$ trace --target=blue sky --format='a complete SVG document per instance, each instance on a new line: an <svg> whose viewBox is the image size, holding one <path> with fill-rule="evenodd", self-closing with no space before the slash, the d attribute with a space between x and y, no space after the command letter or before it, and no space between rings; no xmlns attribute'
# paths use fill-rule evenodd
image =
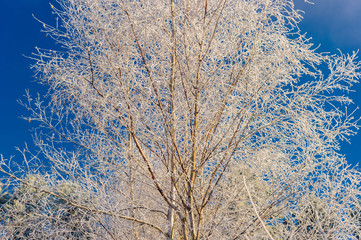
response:
<svg viewBox="0 0 361 240"><path fill-rule="evenodd" d="M0 44L1 48L0 55L0 94L0 153L7 157L16 154L15 146L22 148L25 142L31 143L31 133L29 129L36 126L18 117L27 113L17 102L18 99L22 99L26 88L33 94L44 91L39 85L34 82L33 71L29 68L33 62L22 55L30 56L36 46L44 48L53 48L54 44L52 40L40 32L41 26L32 16L33 13L37 18L49 23L55 23L48 0L0 0L0 21L2 25L0 32ZM355 50L361 49L361 0L315 0L313 5L307 4L302 0L295 0L296 8L304 10L304 19L300 26L301 30L308 33L307 35L313 38L312 42L316 45L321 44L319 50L323 52L337 53L337 48L346 53L350 53ZM351 139L351 144L343 143L341 153L345 154L351 164L361 163L361 133ZM357 105L361 107L361 83L353 88L357 91L351 95ZM357 116L361 116L360 109Z"/></svg>

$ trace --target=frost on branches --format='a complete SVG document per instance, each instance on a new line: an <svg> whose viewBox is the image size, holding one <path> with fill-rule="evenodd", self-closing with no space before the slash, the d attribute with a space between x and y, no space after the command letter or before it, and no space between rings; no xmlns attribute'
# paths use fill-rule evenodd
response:
<svg viewBox="0 0 361 240"><path fill-rule="evenodd" d="M328 55L318 53L297 27L301 17L291 0L73 0L59 0L57 7L52 7L60 22L53 27L44 23L44 31L61 46L56 50L37 49L34 67L39 81L49 87L47 98L29 99L24 104L31 113L30 119L40 123L35 139L38 151L22 151L25 165L17 166L14 161L2 159L1 236L16 239L181 239L185 240L208 239L360 239L360 172L350 168L339 151L339 143L355 133L359 125L346 106L352 101L345 95L360 76L360 64L354 55Z"/></svg>

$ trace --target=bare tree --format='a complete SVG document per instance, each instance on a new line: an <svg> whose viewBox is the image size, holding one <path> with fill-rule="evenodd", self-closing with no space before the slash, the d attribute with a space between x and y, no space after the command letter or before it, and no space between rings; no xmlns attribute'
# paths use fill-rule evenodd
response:
<svg viewBox="0 0 361 240"><path fill-rule="evenodd" d="M344 95L360 76L360 63L356 61L356 55L331 55L317 53L309 41L297 27L302 16L294 9L293 0L170 0L166 1L114 0L59 0L59 6L53 10L60 20L57 26L44 25L44 31L62 47L57 50L37 49L35 69L40 82L49 86L48 98L34 100L29 96L25 105L31 113L30 120L39 121L41 129L37 132L36 143L40 151L33 155L25 149L23 154L26 164L15 169L11 162L3 158L0 171L6 175L5 181L9 187L18 183L43 194L45 199L54 198L62 201L62 206L56 211L49 207L49 201L37 201L38 211L26 219L36 225L44 222L41 238L144 239L352 239L359 228L359 214L350 214L360 196L360 173L348 167L343 156L338 153L339 142L356 133L357 121L345 106L352 101ZM28 179L33 170L47 175L43 184L35 184ZM69 207L82 213L80 217L70 217L65 221L59 219ZM14 226L24 232L13 220L3 224L4 234L11 234ZM76 191L71 193L62 191L64 183L76 187ZM3 216L11 216L16 219L16 209L7 208ZM83 234L76 236L67 233L74 227ZM28 194L27 201L36 201L34 194ZM35 232L30 236L35 239L41 236ZM41 164L41 159L45 159L50 163Z"/></svg>

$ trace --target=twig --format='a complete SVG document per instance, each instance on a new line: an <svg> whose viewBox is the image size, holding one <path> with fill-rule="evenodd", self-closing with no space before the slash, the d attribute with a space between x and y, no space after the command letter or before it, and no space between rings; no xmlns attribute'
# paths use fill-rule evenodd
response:
<svg viewBox="0 0 361 240"><path fill-rule="evenodd" d="M247 185L246 182L245 176L243 176L243 179L246 190L252 205L255 213L258 219L266 232L270 238L270 239L274 240L274 239L266 227L262 219L259 215L255 204L254 203L249 190Z"/></svg>

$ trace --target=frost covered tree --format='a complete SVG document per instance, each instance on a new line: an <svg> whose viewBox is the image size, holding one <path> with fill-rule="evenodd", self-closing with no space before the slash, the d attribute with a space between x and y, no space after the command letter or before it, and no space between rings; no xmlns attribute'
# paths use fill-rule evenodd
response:
<svg viewBox="0 0 361 240"><path fill-rule="evenodd" d="M31 215L17 214L24 205L24 200L17 205L3 205L2 217L11 221L1 221L1 233L12 238L14 230L28 233L29 239L181 239L185 240L214 239L355 239L359 227L359 212L353 211L359 204L361 174L348 166L343 156L339 154L339 143L355 133L358 127L357 121L347 107L352 101L345 95L360 76L356 55L330 55L318 53L298 27L301 15L294 7L292 0L152 0L59 0L57 7L52 7L60 22L54 26L43 23L44 31L61 46L55 50L37 49L34 66L39 82L50 87L46 97L33 99L30 95L24 104L31 113L27 119L40 122L35 139L38 149L36 153L26 150L22 151L25 164L16 166L13 161L2 158L0 171L4 174L3 182L10 189L20 185L26 188L26 203L34 206ZM69 208L82 213L77 217L61 218ZM59 208L50 207L55 198L63 203ZM77 187L72 193L64 190L64 185ZM29 224L16 224L23 216ZM75 227L80 235L70 234ZM31 181L35 175L43 181ZM29 230L27 226L37 226ZM37 197L41 193L41 202Z"/></svg>
<svg viewBox="0 0 361 240"><path fill-rule="evenodd" d="M90 223L85 211L69 204L62 199L47 193L38 188L47 186L47 181L46 176L32 175L28 175L23 179L25 183L21 183L9 192L1 192L2 198L6 201L0 201L2 221L2 225L6 227L6 231L7 238L0 234L1 239L45 239L51 237L51 239L87 239L85 233L90 232L88 224ZM67 200L72 199L78 200L81 195L77 193L77 186L67 181L58 181L57 193L67 197Z"/></svg>

